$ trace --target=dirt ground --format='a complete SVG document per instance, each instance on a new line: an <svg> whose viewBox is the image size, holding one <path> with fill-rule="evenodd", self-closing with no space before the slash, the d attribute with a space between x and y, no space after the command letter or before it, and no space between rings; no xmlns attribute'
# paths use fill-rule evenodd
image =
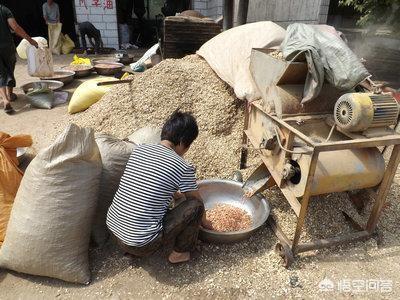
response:
<svg viewBox="0 0 400 300"><path fill-rule="evenodd" d="M161 252L148 258L133 258L125 256L110 242L102 249L94 249L90 251L92 282L87 286L66 283L58 280L27 275L0 269L0 299L137 299L178 299L193 298L197 299L294 298L326 299L335 297L341 299L353 298L358 299L397 299L400 292L400 204L398 200L400 193L400 179L397 175L388 198L389 202L379 225L379 230L383 237L383 242L379 247L374 239L325 250L310 252L300 255L289 269L282 268L280 258L273 252L277 239L269 227L265 226L246 241L231 245L216 245L202 244L201 254L189 263L175 266L170 265L166 259L166 253ZM0 130L11 134L26 133L31 134L35 141L32 152L36 152L47 145L54 134L55 127L68 122L66 104L47 110L31 109L22 95L14 105L18 113L10 117L0 112ZM349 231L349 226L344 221L340 209L348 209L352 215L357 214L344 193L313 198L305 229L305 238L320 238L326 235ZM265 192L277 215L282 218L287 232L294 232L294 216L282 195L276 190ZM19 85L32 80L26 74L26 65L22 62L18 62L16 76ZM55 59L56 65L64 65L70 62L72 56L62 56ZM362 221L366 220L366 214L356 216ZM68 89L70 93L78 83Z"/></svg>

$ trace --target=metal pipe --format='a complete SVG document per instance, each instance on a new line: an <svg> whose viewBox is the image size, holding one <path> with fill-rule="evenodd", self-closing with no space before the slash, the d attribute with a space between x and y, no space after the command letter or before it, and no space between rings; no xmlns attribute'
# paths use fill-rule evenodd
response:
<svg viewBox="0 0 400 300"><path fill-rule="evenodd" d="M336 126L336 124L332 125L332 126L327 138L326 138L325 142L328 142L330 139L333 133Z"/></svg>
<svg viewBox="0 0 400 300"><path fill-rule="evenodd" d="M223 13L223 29L226 30L227 30L233 27L233 20L234 8L234 4L233 0L224 0Z"/></svg>
<svg viewBox="0 0 400 300"><path fill-rule="evenodd" d="M371 234L369 232L365 231L361 231L353 233L352 233L331 238L323 239L318 240L306 243L300 244L296 247L296 254L313 250L321 249L338 245L351 242L359 241L371 238Z"/></svg>
<svg viewBox="0 0 400 300"><path fill-rule="evenodd" d="M277 139L278 144L280 148L281 149L286 152L293 154L309 154L313 152L313 150L297 151L290 150L285 148L282 144L280 139L279 134L275 126L274 128Z"/></svg>
<svg viewBox="0 0 400 300"><path fill-rule="evenodd" d="M238 11L237 20L238 26L243 25L247 23L248 9L249 4L249 0L239 0L238 7Z"/></svg>

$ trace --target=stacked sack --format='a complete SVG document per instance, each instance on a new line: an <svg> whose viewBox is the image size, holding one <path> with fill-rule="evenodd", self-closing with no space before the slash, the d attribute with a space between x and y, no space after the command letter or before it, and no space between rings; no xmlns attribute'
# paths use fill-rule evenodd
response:
<svg viewBox="0 0 400 300"><path fill-rule="evenodd" d="M102 247L107 241L109 237L109 232L106 225L106 218L108 210L117 191L119 184L129 158L133 150L140 144L153 144L161 142L160 135L161 133L159 129L148 127L143 127L132 134L125 140L121 140L109 135L101 133L96 134L96 142L100 151L102 163L102 173L100 183L99 200L92 229L92 238L94 243L98 246Z"/></svg>
<svg viewBox="0 0 400 300"><path fill-rule="evenodd" d="M88 284L90 280L89 262L88 255L90 235L99 247L105 244L109 236L106 224L106 216L130 155L136 146L134 142L127 140L120 140L105 134L94 135L93 129L87 129L71 124L56 140L53 144L39 152L29 165L19 187L9 221L4 243L0 249L0 267L29 274L56 278L70 282ZM143 128L131 136L137 144L160 142L160 131L152 128Z"/></svg>
<svg viewBox="0 0 400 300"><path fill-rule="evenodd" d="M57 278L66 281L87 284L90 280L88 252L92 218L96 208L101 169L101 162L99 150L95 142L93 130L80 128L72 123L52 145L40 152L32 161L28 167L22 180L14 202L4 242L0 250L0 266L19 272Z"/></svg>

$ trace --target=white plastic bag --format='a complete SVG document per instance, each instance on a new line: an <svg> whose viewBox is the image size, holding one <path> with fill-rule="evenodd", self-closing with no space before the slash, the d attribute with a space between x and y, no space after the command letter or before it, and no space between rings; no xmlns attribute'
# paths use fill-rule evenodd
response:
<svg viewBox="0 0 400 300"><path fill-rule="evenodd" d="M157 44L153 45L150 49L145 52L145 53L137 62L130 64L130 66L133 71L141 65L147 60L157 53L157 49L158 50L160 46L158 42Z"/></svg>
<svg viewBox="0 0 400 300"><path fill-rule="evenodd" d="M27 49L28 69L28 75L35 77L50 77L54 75L53 62L53 58L51 52L49 48L42 47L36 48L30 45Z"/></svg>
<svg viewBox="0 0 400 300"><path fill-rule="evenodd" d="M36 89L26 94L32 106L37 108L44 109L50 109L53 107L54 103L54 92L47 87L41 87L43 88Z"/></svg>
<svg viewBox="0 0 400 300"><path fill-rule="evenodd" d="M27 59L27 49L30 45L30 43L25 39L23 39L20 43L16 49L18 56L22 59ZM48 44L46 39L42 37L34 37L33 40L34 40L38 43L39 47L48 47Z"/></svg>

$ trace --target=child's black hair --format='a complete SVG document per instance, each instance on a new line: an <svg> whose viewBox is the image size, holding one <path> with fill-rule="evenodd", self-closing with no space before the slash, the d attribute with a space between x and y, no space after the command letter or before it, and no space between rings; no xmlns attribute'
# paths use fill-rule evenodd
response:
<svg viewBox="0 0 400 300"><path fill-rule="evenodd" d="M181 111L177 110L169 117L163 126L161 134L161 140L167 140L171 142L175 145L179 145L181 142L185 147L189 147L192 143L198 136L198 126L195 118L189 113L179 112Z"/></svg>

